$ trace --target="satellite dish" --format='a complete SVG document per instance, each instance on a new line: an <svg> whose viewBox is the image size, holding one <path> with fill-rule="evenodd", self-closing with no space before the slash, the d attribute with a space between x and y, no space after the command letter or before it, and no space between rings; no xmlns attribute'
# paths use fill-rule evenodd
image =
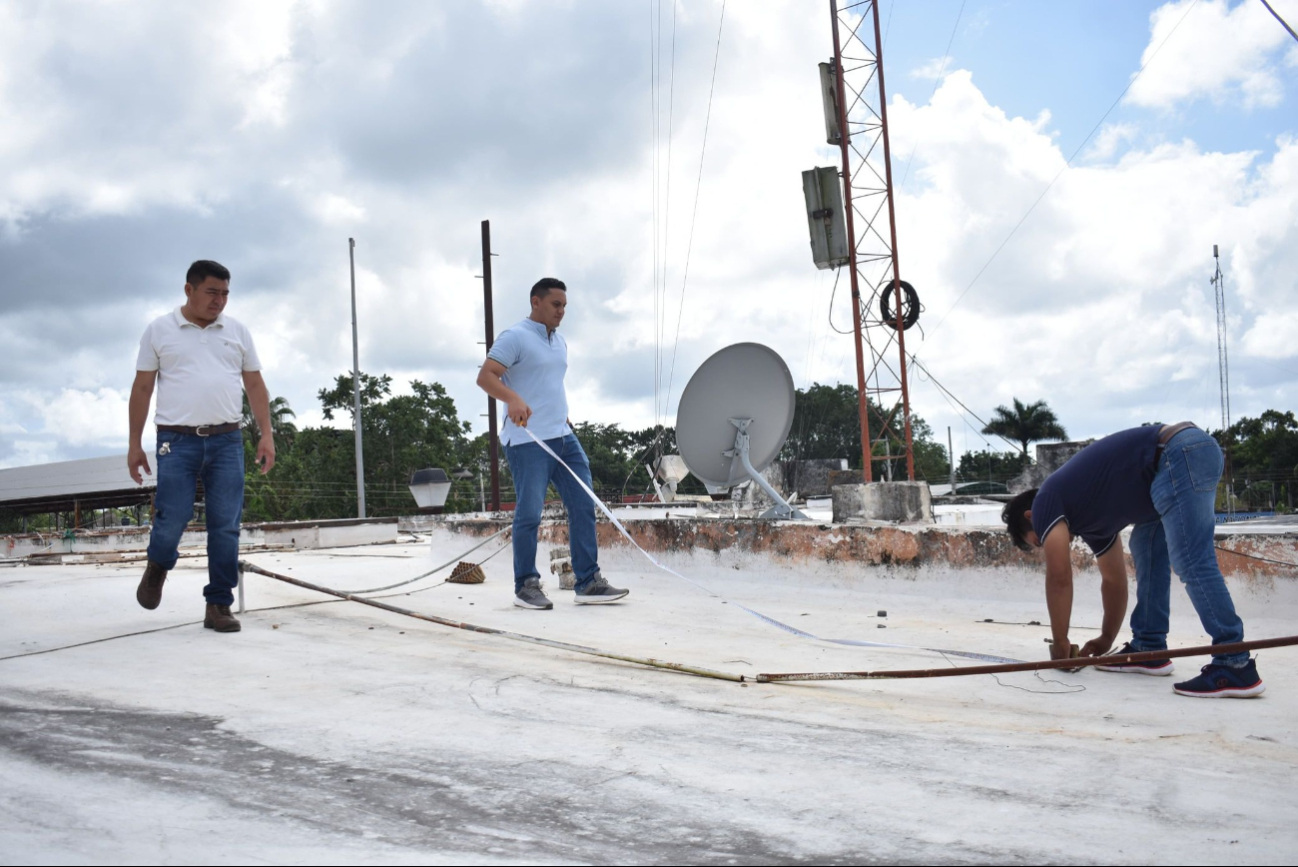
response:
<svg viewBox="0 0 1298 867"><path fill-rule="evenodd" d="M787 438L793 420L795 389L789 369L777 353L757 343L738 343L716 352L700 366L684 389L678 407L676 438L678 449L691 473L710 486L730 487L752 478L777 504L761 517L807 517L791 507L760 474L774 461Z"/></svg>

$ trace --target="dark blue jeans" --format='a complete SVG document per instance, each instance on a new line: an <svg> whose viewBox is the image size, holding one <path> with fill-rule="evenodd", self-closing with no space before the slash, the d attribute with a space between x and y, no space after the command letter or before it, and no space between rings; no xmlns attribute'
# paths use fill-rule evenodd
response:
<svg viewBox="0 0 1298 867"><path fill-rule="evenodd" d="M150 560L169 570L175 566L181 536L193 515L197 479L202 479L205 496L209 582L203 591L209 604L232 605L238 581L238 548L244 488L244 448L241 430L207 437L159 431L157 435L155 514L147 553Z"/></svg>
<svg viewBox="0 0 1298 867"><path fill-rule="evenodd" d="M1134 651L1165 650L1170 614L1170 569L1174 569L1185 587L1204 628L1215 644L1244 641L1244 630L1218 564L1214 544L1216 491L1223 467L1222 451L1215 440L1201 430L1192 428L1175 435L1161 452L1150 494L1161 519L1134 527L1130 544L1137 580L1137 603L1130 618ZM1213 657L1215 663L1239 666L1249 661L1248 652Z"/></svg>
<svg viewBox="0 0 1298 867"><path fill-rule="evenodd" d="M505 451L516 490L516 503L513 525L513 551L516 592L526 579L540 576L536 567L537 533L548 485L552 483L558 491L568 513L569 541L576 588L580 592L599 571L594 502L567 471L535 442L529 441L523 444L506 446ZM575 435L545 440L546 445L580 476L587 486L592 485L588 459Z"/></svg>

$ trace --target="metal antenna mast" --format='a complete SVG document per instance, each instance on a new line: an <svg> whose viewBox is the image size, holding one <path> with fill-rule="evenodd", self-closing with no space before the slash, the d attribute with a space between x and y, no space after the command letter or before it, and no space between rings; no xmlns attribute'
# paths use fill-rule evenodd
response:
<svg viewBox="0 0 1298 867"><path fill-rule="evenodd" d="M837 0L830 0L834 48L833 72L837 109L847 235L849 239L849 266L859 394L864 474L865 482L873 481L873 461L885 461L885 477L891 479L891 461L904 456L908 480L915 479L904 332L918 312L918 299L900 279L878 0L850 1L840 10ZM874 398L882 414L881 429L871 436L868 414L868 399ZM894 429L898 412L901 416L901 434ZM881 443L883 455L873 454Z"/></svg>
<svg viewBox="0 0 1298 867"><path fill-rule="evenodd" d="M1213 244L1213 252L1215 268L1214 275L1210 281L1214 287L1216 311L1220 387L1222 446L1225 456L1225 479L1227 483L1226 510L1228 516L1233 514L1233 475L1230 464L1229 443L1227 432L1231 425L1231 420L1227 339L1227 325L1224 290L1224 276L1220 266L1218 245Z"/></svg>
<svg viewBox="0 0 1298 867"><path fill-rule="evenodd" d="M364 519L366 515L362 424L360 390L361 386L360 380L356 291L354 258L355 242L353 238L349 238L349 257L351 292L352 329L353 345L353 371L354 427L358 517Z"/></svg>
<svg viewBox="0 0 1298 867"><path fill-rule="evenodd" d="M1224 277L1220 267L1218 246L1214 244L1213 249L1215 272L1210 281L1213 285L1215 290L1221 409L1221 428L1224 433L1231 425L1227 339L1227 327L1224 292Z"/></svg>

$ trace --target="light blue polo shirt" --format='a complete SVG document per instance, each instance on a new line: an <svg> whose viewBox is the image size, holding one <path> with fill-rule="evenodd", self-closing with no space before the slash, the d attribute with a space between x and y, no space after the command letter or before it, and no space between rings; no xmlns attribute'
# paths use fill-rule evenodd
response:
<svg viewBox="0 0 1298 867"><path fill-rule="evenodd" d="M527 318L504 331L497 337L487 357L507 368L501 380L530 406L532 412L527 428L541 440L560 438L572 432L567 423L568 408L564 383L567 367L567 348L565 339L556 331L548 333L546 325ZM533 441L509 419L507 412L499 440L506 445L519 445Z"/></svg>

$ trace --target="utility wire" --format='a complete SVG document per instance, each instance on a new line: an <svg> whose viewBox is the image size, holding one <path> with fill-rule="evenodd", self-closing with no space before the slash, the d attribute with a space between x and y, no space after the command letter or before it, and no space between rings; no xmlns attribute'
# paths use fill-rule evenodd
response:
<svg viewBox="0 0 1298 867"><path fill-rule="evenodd" d="M724 20L726 0L722 0L710 87L705 122L693 208L678 309L678 315L671 364L668 381L667 397L664 406L664 419L670 403L679 338L694 235L703 174L711 112L712 108Z"/></svg>
<svg viewBox="0 0 1298 867"><path fill-rule="evenodd" d="M1063 166L1006 236L933 328L934 333L975 284L1064 173L1099 129L1104 122L1145 70L1149 66L1200 0L1194 0L1177 22L1135 74L1088 134L1078 146Z"/></svg>
<svg viewBox="0 0 1298 867"><path fill-rule="evenodd" d="M834 283L831 292L828 315L828 322L831 329L837 333L843 335L849 335L854 334L854 331L846 331L838 329L833 322L832 316L834 303L836 296L836 292L842 269L841 267L835 269L836 274Z"/></svg>
<svg viewBox="0 0 1298 867"><path fill-rule="evenodd" d="M962 1L943 56L941 66L936 77L929 101L930 104L942 82L947 64L950 58L951 47L959 26L965 6L966 0ZM897 186L904 186L908 177L912 163L919 146L918 140L911 152L906 164L901 183Z"/></svg>
<svg viewBox="0 0 1298 867"><path fill-rule="evenodd" d="M920 362L916 356L912 355L910 360L911 364L923 371L936 386L953 400L969 414L986 427L989 423L982 419L940 383L927 367ZM995 434L1017 451L1021 445L999 434Z"/></svg>

